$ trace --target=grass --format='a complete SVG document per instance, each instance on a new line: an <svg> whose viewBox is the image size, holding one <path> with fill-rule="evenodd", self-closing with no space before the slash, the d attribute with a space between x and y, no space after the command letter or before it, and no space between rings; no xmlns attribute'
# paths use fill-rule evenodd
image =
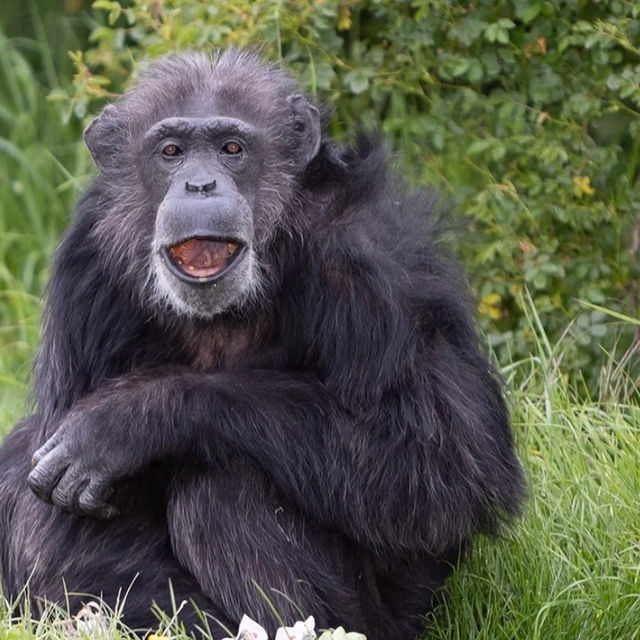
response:
<svg viewBox="0 0 640 640"><path fill-rule="evenodd" d="M85 183L90 167L89 155L78 142L80 135L79 126L62 125L62 107L46 99L47 94L59 84L54 69L63 65L60 61L55 65L38 13L33 11L34 29L40 34L40 40L7 37L0 29L0 178L0 425L4 426L20 415L36 337L41 306L40 297L45 285L49 260L79 189ZM65 40L64 22L60 24L59 36ZM34 73L34 68L45 69L41 76Z"/></svg>
<svg viewBox="0 0 640 640"><path fill-rule="evenodd" d="M513 395L514 424L530 484L530 496L524 519L496 546L483 540L467 563L461 566L454 581L450 601L436 613L432 638L491 640L522 638L533 639L592 639L629 640L640 638L640 520L637 501L640 488L640 409L634 404L577 402L559 379L544 385L544 368L535 372L530 384Z"/></svg>
<svg viewBox="0 0 640 640"><path fill-rule="evenodd" d="M636 384L612 356L605 358L601 375L601 400L578 398L562 373L562 344L551 345L544 334L541 321L529 300L529 318L539 346L529 361L504 368L514 390L511 399L513 421L521 457L528 476L530 495L523 518L497 545L483 539L467 562L458 567L448 602L435 613L429 640L459 639L490 640L513 639L542 640L571 639L634 640L640 638L640 512L637 504L640 487L640 411ZM621 359L629 362L628 353Z"/></svg>
<svg viewBox="0 0 640 640"><path fill-rule="evenodd" d="M640 640L640 411L631 381L622 374L604 375L603 400L579 400L564 380L558 358L562 345L548 346L538 318L532 311L531 326L540 338L539 351L526 361L504 368L512 389L511 402L518 445L529 478L530 496L524 516L498 543L482 539L452 579L449 600L432 614L429 640L537 640ZM79 129L60 125L61 111L44 97L57 83L49 45L41 34L38 41L10 40L0 32L0 289L0 436L23 414L30 366L38 338L41 293L46 282L48 261L76 196L91 169L87 153L79 142ZM50 608L43 621L32 621L28 615L19 615L6 604L0 604L0 639L94 637L103 633L116 639L132 636L111 624L118 614L107 614L103 627L79 629L62 609ZM40 77L33 68L49 70Z"/></svg>

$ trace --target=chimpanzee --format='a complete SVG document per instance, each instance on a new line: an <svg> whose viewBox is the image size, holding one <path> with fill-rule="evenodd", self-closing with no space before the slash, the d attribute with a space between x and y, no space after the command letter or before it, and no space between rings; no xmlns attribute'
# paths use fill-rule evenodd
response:
<svg viewBox="0 0 640 640"><path fill-rule="evenodd" d="M479 348L464 278L439 243L438 205L429 193L409 192L391 168L379 138L360 134L349 147L323 135L323 118L285 71L246 51L226 50L214 56L197 53L175 55L153 64L122 99L104 109L84 133L100 173L80 200L75 218L57 252L47 296L42 343L34 370L37 411L17 425L0 448L0 571L5 594L15 598L28 581L32 599L65 602L65 593L98 595L113 606L125 596L123 621L139 629L154 625L151 602L168 609L172 599L193 601L201 611L233 629L245 613L271 628L277 625L260 588L287 623L311 613L320 627L343 625L367 634L370 640L407 640L415 635L458 556L476 532L492 532L521 505L523 483L499 381ZM182 621L193 630L199 621L191 606L181 609ZM70 596L72 608L88 596Z"/></svg>

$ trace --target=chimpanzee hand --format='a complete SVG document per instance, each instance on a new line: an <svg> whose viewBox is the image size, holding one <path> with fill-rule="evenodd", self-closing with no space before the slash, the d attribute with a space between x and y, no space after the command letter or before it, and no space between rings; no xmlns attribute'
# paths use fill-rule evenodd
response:
<svg viewBox="0 0 640 640"><path fill-rule="evenodd" d="M131 472L131 454L127 450L133 444L124 441L122 430L117 428L117 410L108 415L92 406L82 409L74 408L63 420L57 430L33 456L33 468L28 477L28 484L37 496L74 513L90 515L97 518L112 518L119 510L107 502L112 492L114 482Z"/></svg>
<svg viewBox="0 0 640 640"><path fill-rule="evenodd" d="M158 375L154 372L140 372L116 379L79 401L61 421L54 433L33 456L33 468L28 478L29 487L42 499L78 514L85 514L100 518L112 518L118 511L114 504L117 495L112 496L114 485L164 459L189 455L190 459L200 451L209 460L213 449L211 445L218 432L210 428L215 402L215 386L210 377L177 367ZM221 450L216 439L216 450Z"/></svg>

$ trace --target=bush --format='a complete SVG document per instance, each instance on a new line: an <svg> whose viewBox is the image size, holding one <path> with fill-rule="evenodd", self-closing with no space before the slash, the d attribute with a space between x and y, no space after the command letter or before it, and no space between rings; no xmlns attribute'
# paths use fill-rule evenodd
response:
<svg viewBox="0 0 640 640"><path fill-rule="evenodd" d="M572 319L573 346L565 355L565 365L576 377L584 370L590 384L596 382L602 350L619 338L603 312L582 306L584 300L632 315L637 314L639 269L636 259L640 229L640 47L640 7L637 3L533 0L457 2L438 0L251 0L211 2L207 0L96 0L96 20L87 50L73 54L77 70L68 113L83 119L113 92L121 92L137 60L182 48L259 44L267 59L281 59L296 71L309 92L335 106L330 132L339 138L348 137L356 124L369 128L381 127L399 154L402 168L413 182L436 186L467 218L456 245L473 277L483 320L501 361L529 354L532 338L524 312L523 295L528 289L554 343ZM632 335L621 336L627 347Z"/></svg>

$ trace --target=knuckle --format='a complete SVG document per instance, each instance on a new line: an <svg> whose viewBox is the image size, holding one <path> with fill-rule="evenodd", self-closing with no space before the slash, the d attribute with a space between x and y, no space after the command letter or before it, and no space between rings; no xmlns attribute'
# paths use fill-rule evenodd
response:
<svg viewBox="0 0 640 640"><path fill-rule="evenodd" d="M27 476L27 483L30 488L34 490L40 490L43 486L41 475L38 470L39 469L35 469Z"/></svg>
<svg viewBox="0 0 640 640"><path fill-rule="evenodd" d="M36 468L27 476L27 483L30 489L39 497L44 498L48 498L49 490L49 484L46 478L42 472Z"/></svg>
<svg viewBox="0 0 640 640"><path fill-rule="evenodd" d="M118 514L118 509L115 507L106 503L105 498L111 491L109 484L105 481L100 479L94 479L80 494L78 498L78 509L84 513L100 519L109 519Z"/></svg>
<svg viewBox="0 0 640 640"><path fill-rule="evenodd" d="M91 492L85 491L80 494L78 501L78 507L84 512L91 512L99 508L101 504L96 495Z"/></svg>
<svg viewBox="0 0 640 640"><path fill-rule="evenodd" d="M62 507L69 507L69 493L57 485L51 493L51 502L56 505Z"/></svg>
<svg viewBox="0 0 640 640"><path fill-rule="evenodd" d="M53 455L49 455L44 459L37 463L27 476L27 485L40 497L47 500L51 499L51 494L68 470L69 466L64 458Z"/></svg>
<svg viewBox="0 0 640 640"><path fill-rule="evenodd" d="M54 448L54 445L47 442L36 450L33 455L33 459L37 462L43 458L48 453Z"/></svg>

